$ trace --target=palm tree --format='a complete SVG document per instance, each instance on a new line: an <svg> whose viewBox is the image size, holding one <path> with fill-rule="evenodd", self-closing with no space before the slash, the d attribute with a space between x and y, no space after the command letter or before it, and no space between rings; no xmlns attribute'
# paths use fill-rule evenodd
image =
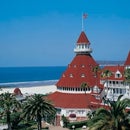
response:
<svg viewBox="0 0 130 130"><path fill-rule="evenodd" d="M124 73L125 81L129 86L129 95L130 93L130 68L126 68L128 69L125 69Z"/></svg>
<svg viewBox="0 0 130 130"><path fill-rule="evenodd" d="M13 111L17 111L20 107L21 105L20 104L12 94L7 92L8 93L2 93L0 96L0 106L3 110L3 111L6 116L6 121L8 126L8 130L9 130L13 129L11 127L11 113L13 113Z"/></svg>
<svg viewBox="0 0 130 130"><path fill-rule="evenodd" d="M88 83L84 82L83 82L80 87L84 90L85 94L86 94L86 89L89 88L89 87Z"/></svg>
<svg viewBox="0 0 130 130"><path fill-rule="evenodd" d="M27 101L27 103L26 103L24 108L23 111L24 114L23 115L28 119L34 119L38 122L37 123L38 130L41 130L41 122L43 117L45 117L45 115L50 114L55 115L56 111L53 105L43 97L44 96L40 94L36 94L34 95L29 99Z"/></svg>
<svg viewBox="0 0 130 130"><path fill-rule="evenodd" d="M89 87L90 88L88 84L89 83L83 82L80 87L84 90L86 96L86 89L87 91ZM86 100L88 103L89 108L91 108L91 104L89 98L87 96Z"/></svg>
<svg viewBox="0 0 130 130"><path fill-rule="evenodd" d="M98 86L98 74L100 71L101 70L99 66L97 65L93 67L92 71L94 72L96 80L96 84L94 85ZM101 93L100 95L96 95L99 96L100 100L99 99L99 103L101 99ZM97 105L97 107L98 107L98 106Z"/></svg>
<svg viewBox="0 0 130 130"><path fill-rule="evenodd" d="M94 73L96 78L98 77L98 72L100 71L100 67L97 65L98 66L94 66L92 69L92 70ZM97 84L97 80L96 80L96 84Z"/></svg>
<svg viewBox="0 0 130 130"><path fill-rule="evenodd" d="M101 75L102 78L105 78L105 81L107 85L107 91L105 96L107 96L108 92L108 78L112 76L112 72L109 70L104 70Z"/></svg>
<svg viewBox="0 0 130 130"><path fill-rule="evenodd" d="M117 101L108 101L109 103L109 109L107 110L103 108L101 108L97 109L92 119L88 121L88 124L90 128L89 130L100 130L98 129L103 130L128 130L126 129L130 128L129 117L130 119L129 114L130 113L126 111L126 107L130 106L130 99L125 99L121 100L122 95L120 96L119 96Z"/></svg>

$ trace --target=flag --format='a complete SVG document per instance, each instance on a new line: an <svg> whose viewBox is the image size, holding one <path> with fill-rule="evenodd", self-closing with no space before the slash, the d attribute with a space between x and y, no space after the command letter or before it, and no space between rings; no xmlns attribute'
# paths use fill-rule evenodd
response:
<svg viewBox="0 0 130 130"><path fill-rule="evenodd" d="M88 15L85 13L83 15L83 19L86 19Z"/></svg>

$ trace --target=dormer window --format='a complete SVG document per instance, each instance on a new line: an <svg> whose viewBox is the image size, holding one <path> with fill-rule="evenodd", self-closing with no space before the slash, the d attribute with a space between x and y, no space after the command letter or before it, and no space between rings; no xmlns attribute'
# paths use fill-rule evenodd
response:
<svg viewBox="0 0 130 130"><path fill-rule="evenodd" d="M86 67L84 66L86 65L81 65L82 68Z"/></svg>
<svg viewBox="0 0 130 130"><path fill-rule="evenodd" d="M85 74L81 74L81 77L84 78L85 76Z"/></svg>
<svg viewBox="0 0 130 130"><path fill-rule="evenodd" d="M120 72L121 71L117 71L115 74L115 78L121 78L122 76Z"/></svg>
<svg viewBox="0 0 130 130"><path fill-rule="evenodd" d="M74 68L76 68L76 65L74 65Z"/></svg>
<svg viewBox="0 0 130 130"><path fill-rule="evenodd" d="M70 74L70 78L73 78L73 74Z"/></svg>

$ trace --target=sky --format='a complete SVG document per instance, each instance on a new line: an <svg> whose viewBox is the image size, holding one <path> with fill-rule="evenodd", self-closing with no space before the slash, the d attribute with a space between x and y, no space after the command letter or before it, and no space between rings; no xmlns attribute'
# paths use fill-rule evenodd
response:
<svg viewBox="0 0 130 130"><path fill-rule="evenodd" d="M84 21L84 30L88 38L91 43L91 47L93 50L92 55L95 60L112 60L116 61L121 60L126 60L128 53L130 50L130 0L1 0L0 3L0 67L5 67L28 66L65 66L69 64L75 56L74 49L76 45L77 40L82 30L82 14L87 12L88 16Z"/></svg>

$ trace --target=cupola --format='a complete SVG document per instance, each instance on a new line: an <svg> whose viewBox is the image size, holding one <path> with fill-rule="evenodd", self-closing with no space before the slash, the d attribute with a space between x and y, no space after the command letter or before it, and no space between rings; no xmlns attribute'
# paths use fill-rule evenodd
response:
<svg viewBox="0 0 130 130"><path fill-rule="evenodd" d="M76 48L75 46L74 51L77 55L78 54L91 53L92 51L92 49L90 47L90 43L84 31L82 31L77 41Z"/></svg>

